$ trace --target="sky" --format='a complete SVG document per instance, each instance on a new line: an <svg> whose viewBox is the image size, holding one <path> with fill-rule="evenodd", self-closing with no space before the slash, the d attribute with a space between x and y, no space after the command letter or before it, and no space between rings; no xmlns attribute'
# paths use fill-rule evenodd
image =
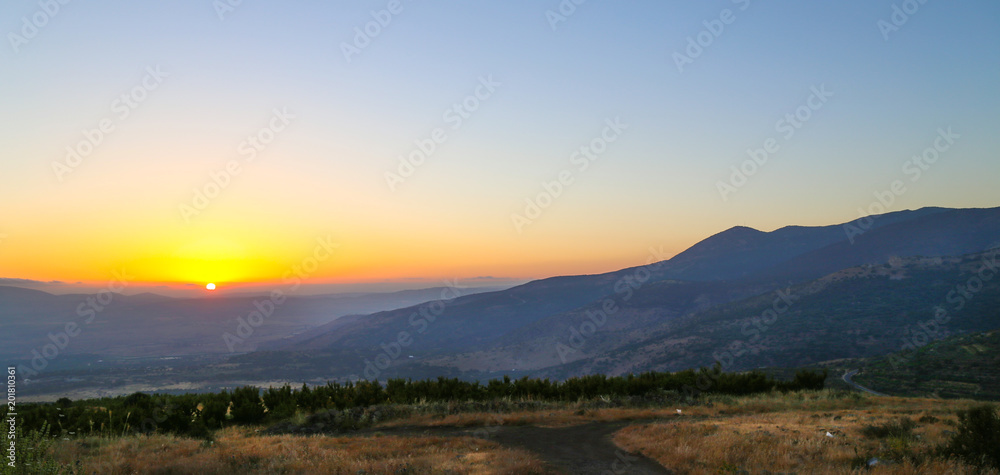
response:
<svg viewBox="0 0 1000 475"><path fill-rule="evenodd" d="M213 281L222 289L302 283L341 289L426 287L457 279L470 285L502 284L558 275L606 272L673 255L711 235L740 224L767 231L786 226L844 223L872 212L935 207L998 207L1000 128L1000 2L874 1L818 2L726 0L700 2L448 1L267 2L263 1L85 2L47 0L0 3L0 237L0 279L100 286L120 273L140 285L198 289Z"/></svg>

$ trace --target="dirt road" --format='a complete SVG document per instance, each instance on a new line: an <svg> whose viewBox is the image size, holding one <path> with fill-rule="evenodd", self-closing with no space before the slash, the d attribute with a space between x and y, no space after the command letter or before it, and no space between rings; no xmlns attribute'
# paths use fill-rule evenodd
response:
<svg viewBox="0 0 1000 475"><path fill-rule="evenodd" d="M504 445L521 447L537 454L554 468L572 474L664 474L671 473L655 462L639 454L631 454L616 446L611 439L613 433L627 425L627 423L591 423L577 426L555 428L547 428L528 426L509 426L499 427L489 438Z"/></svg>
<svg viewBox="0 0 1000 475"><path fill-rule="evenodd" d="M497 426L481 428L435 427L411 427L383 428L374 430L386 435L411 436L468 436L484 438L507 446L521 448L535 453L553 469L559 472L570 474L667 474L672 473L652 460L639 454L631 454L615 445L611 438L613 433L634 422L594 422L575 426L552 428L529 426Z"/></svg>

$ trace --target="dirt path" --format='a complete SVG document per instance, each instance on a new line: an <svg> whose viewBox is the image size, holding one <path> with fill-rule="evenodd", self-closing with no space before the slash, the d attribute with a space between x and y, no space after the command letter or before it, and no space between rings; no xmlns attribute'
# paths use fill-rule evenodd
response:
<svg viewBox="0 0 1000 475"><path fill-rule="evenodd" d="M521 447L537 454L554 468L572 474L666 474L670 472L652 460L639 454L631 454L616 446L611 439L613 433L629 424L627 423L591 423L583 425L557 428L546 428L530 426L504 426L493 432L489 438L504 445Z"/></svg>
<svg viewBox="0 0 1000 475"><path fill-rule="evenodd" d="M555 470L570 474L667 474L672 473L645 456L629 453L615 445L611 438L613 433L630 424L630 422L617 422L605 423L593 422L586 424L566 427L550 428L531 426L499 426L480 428L434 427L406 427L377 429L379 433L406 436L468 436L481 437L508 446L522 448L535 453Z"/></svg>

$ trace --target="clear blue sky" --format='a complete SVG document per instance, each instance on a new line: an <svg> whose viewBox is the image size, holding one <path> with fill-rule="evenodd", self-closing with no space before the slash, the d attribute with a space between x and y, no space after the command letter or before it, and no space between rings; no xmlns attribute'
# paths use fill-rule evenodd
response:
<svg viewBox="0 0 1000 475"><path fill-rule="evenodd" d="M164 2L70 2L49 18L38 2L13 1L0 4L0 108L0 235L0 277L97 281L114 265L141 266L198 248L223 262L188 273L141 274L145 280L199 280L227 265L233 281L274 279L321 235L333 234L345 253L316 277L337 282L485 276L520 278L610 270L642 262L652 245L676 252L713 233L738 224L769 230L788 224L828 224L851 220L895 179L908 185L890 208L997 206L1000 139L1000 2L929 0L886 38L877 22L891 22L896 1L585 2L553 27L547 11L558 12L560 1L456 2L406 1L368 45L347 61L341 47L391 2L270 2L246 0L220 18L211 0ZM224 169L244 138L267 124L275 108L287 108L296 118L208 207L187 223L179 210L214 170ZM446 129L448 139L393 192L384 175L436 128ZM62 180L51 166L104 118L112 118L116 130ZM718 188L747 157L745 151L773 138L781 150L724 200ZM903 170L905 161L933 145L941 127L961 135L915 183ZM618 118L628 126L585 171L570 162L571 153L603 134L607 119ZM570 170L574 181L530 224L518 227L513 216L527 214L525 198L535 198L563 170ZM169 74L128 117L121 120L111 108L116 97L142 84L148 66ZM790 139L776 130L776 122L808 103L813 86L834 93ZM722 33L680 72L674 60L725 8L733 12ZM443 114L490 76L500 84L456 130ZM48 18L33 37L19 43L24 17Z"/></svg>

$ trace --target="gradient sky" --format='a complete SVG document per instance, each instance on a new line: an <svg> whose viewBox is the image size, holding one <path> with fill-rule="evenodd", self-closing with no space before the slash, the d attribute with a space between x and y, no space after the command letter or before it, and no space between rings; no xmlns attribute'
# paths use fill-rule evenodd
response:
<svg viewBox="0 0 1000 475"><path fill-rule="evenodd" d="M34 0L0 3L0 158L0 277L49 281L106 281L114 269L125 269L139 281L187 284L272 283L313 254L319 238L340 244L335 253L306 276L313 283L395 283L413 288L451 278L487 282L609 271L646 262L652 246L671 255L736 224L769 231L788 224L821 225L853 220L895 179L908 185L888 210L928 207L997 207L1000 139L1000 3L992 1L926 2L886 39L877 22L891 22L895 1L803 2L799 1L585 2L552 27L548 11L559 12L559 1L456 2L404 1L386 26L348 61L342 51L389 1L275 2L248 0L220 16L211 0L166 2L69 2L50 18ZM723 199L716 186L770 137L781 147L739 190ZM393 192L384 176L438 127L447 137ZM199 214L186 221L179 208L232 160L242 169ZM566 169L574 181L520 233L511 219ZM105 119L115 128L61 181L52 167ZM915 181L902 170L907 159L933 145L941 127L961 136ZM790 139L776 130L776 122L808 102L813 86L834 93ZM601 136L608 118L628 126L585 171L569 160L574 151ZM727 8L734 18L681 72L674 59ZM296 116L249 162L240 144L271 122L276 108ZM444 114L489 77L500 84L456 129ZM149 67L167 74L124 119L118 97L142 85ZM24 18L46 21L24 35Z"/></svg>

